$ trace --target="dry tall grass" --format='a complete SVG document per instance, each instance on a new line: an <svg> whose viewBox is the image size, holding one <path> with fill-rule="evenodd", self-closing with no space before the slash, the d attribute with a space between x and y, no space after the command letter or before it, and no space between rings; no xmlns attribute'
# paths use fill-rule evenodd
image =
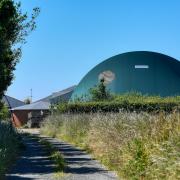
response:
<svg viewBox="0 0 180 180"><path fill-rule="evenodd" d="M168 115L162 113L158 115L151 115L144 113L136 114L138 113L126 113L122 112L117 114L103 114L99 113L95 114L84 114L74 115L68 114L54 115L47 118L42 125L41 132L51 136L57 137L75 144L89 150L109 168L117 171L120 177L127 179L180 179L180 114L176 112Z"/></svg>

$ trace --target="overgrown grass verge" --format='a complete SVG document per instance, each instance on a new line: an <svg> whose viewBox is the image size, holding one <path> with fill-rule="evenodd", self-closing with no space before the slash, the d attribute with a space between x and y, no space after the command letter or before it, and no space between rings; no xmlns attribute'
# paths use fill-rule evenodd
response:
<svg viewBox="0 0 180 180"><path fill-rule="evenodd" d="M54 161L55 162L56 170L55 168L56 172L56 173L61 174L62 172L62 175L64 170L66 166L66 165L65 161L62 155L57 148L52 145L51 143L44 139L41 139L40 137L39 142L46 147L46 150L49 155L50 159Z"/></svg>
<svg viewBox="0 0 180 180"><path fill-rule="evenodd" d="M0 179L1 179L10 167L13 164L21 149L25 147L23 145L21 139L21 138L17 131L16 130L12 125L10 122L6 121L7 122L0 121Z"/></svg>
<svg viewBox="0 0 180 180"><path fill-rule="evenodd" d="M54 146L47 140L42 137L28 133L23 133L24 135L34 139L35 140L42 145L43 145L43 148L45 148L45 152L46 152L48 157L54 162L55 168L55 178L57 178L61 177L65 175L64 172L66 165L66 163L62 155L59 151L58 148L57 148Z"/></svg>
<svg viewBox="0 0 180 180"><path fill-rule="evenodd" d="M86 149L91 150L95 157L99 158L109 169L116 170L120 177L124 179L168 179L180 179L180 114L176 112L170 114L160 113L155 115L144 113L136 113L123 112L119 113L112 113L104 114L100 113L86 114L66 114L52 115L45 120L41 127L41 132L50 136L57 137L75 144Z"/></svg>

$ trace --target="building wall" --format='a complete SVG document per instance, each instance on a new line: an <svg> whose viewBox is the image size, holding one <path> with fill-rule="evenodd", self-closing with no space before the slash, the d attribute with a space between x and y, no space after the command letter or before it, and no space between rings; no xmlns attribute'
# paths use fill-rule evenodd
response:
<svg viewBox="0 0 180 180"><path fill-rule="evenodd" d="M41 116L42 121L49 113L49 110L15 110L13 112L13 120L12 118L13 123L16 127L20 127L27 123L28 121L28 115L31 111L32 113L31 115L39 120L37 117L37 115L38 117L41 111L43 112L42 118Z"/></svg>
<svg viewBox="0 0 180 180"><path fill-rule="evenodd" d="M19 110L17 111L13 111L13 123L16 127L20 127L25 124L27 123L28 119L28 113L31 111L25 110Z"/></svg>

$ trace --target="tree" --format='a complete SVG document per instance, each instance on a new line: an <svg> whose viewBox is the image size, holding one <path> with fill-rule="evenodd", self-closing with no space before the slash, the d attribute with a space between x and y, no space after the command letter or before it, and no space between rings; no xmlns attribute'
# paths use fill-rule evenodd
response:
<svg viewBox="0 0 180 180"><path fill-rule="evenodd" d="M95 87L90 89L91 100L94 101L101 101L108 100L112 98L112 96L109 91L108 91L106 86L104 82L104 79L101 79L99 84L97 84L99 85Z"/></svg>
<svg viewBox="0 0 180 180"><path fill-rule="evenodd" d="M9 119L10 115L9 111L6 105L2 104L0 106L1 106L0 109L0 121L3 120Z"/></svg>
<svg viewBox="0 0 180 180"><path fill-rule="evenodd" d="M12 0L0 0L0 99L2 99L2 97L7 88L12 82L14 76L13 72L15 69L16 65L19 61L21 57L21 48L22 44L26 43L26 38L32 30L33 31L36 27L36 25L35 20L38 15L40 11L39 8L34 8L33 11L32 15L29 19L26 13L22 13L21 9L21 5L20 3L16 3Z"/></svg>
<svg viewBox="0 0 180 180"><path fill-rule="evenodd" d="M30 98L26 98L24 101L25 104L31 104L31 99Z"/></svg>

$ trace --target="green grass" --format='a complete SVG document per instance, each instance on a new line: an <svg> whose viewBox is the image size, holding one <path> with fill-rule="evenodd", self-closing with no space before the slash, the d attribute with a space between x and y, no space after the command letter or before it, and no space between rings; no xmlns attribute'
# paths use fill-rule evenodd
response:
<svg viewBox="0 0 180 180"><path fill-rule="evenodd" d="M56 168L56 173L60 173L63 172L66 166L65 160L64 159L62 155L57 148L56 148L49 142L43 139L39 138L39 142L46 147L46 151L47 151L50 158L51 159L54 161Z"/></svg>
<svg viewBox="0 0 180 180"><path fill-rule="evenodd" d="M31 138L36 141L38 141L42 146L43 144L43 148L45 148L45 151L49 157L54 163L55 167L55 179L57 179L65 175L64 172L65 166L66 168L66 163L63 156L62 155L56 147L52 145L49 141L39 136L30 134L31 133L23 133L24 136L27 136Z"/></svg>
<svg viewBox="0 0 180 180"><path fill-rule="evenodd" d="M180 115L177 111L169 114L165 113L154 114L154 115L146 113L139 113L121 112L119 113L112 113L104 114L100 113L86 114L64 114L54 115L47 118L42 125L41 132L48 135L55 136L75 144L91 151L95 157L99 159L105 165L111 169L116 171L121 178L126 179L163 179L167 180L176 179L180 179Z"/></svg>
<svg viewBox="0 0 180 180"><path fill-rule="evenodd" d="M0 121L0 178L2 178L2 177L8 169L14 162L19 153L22 146L21 140L19 135L15 129L11 124L11 123L7 121L5 122Z"/></svg>

